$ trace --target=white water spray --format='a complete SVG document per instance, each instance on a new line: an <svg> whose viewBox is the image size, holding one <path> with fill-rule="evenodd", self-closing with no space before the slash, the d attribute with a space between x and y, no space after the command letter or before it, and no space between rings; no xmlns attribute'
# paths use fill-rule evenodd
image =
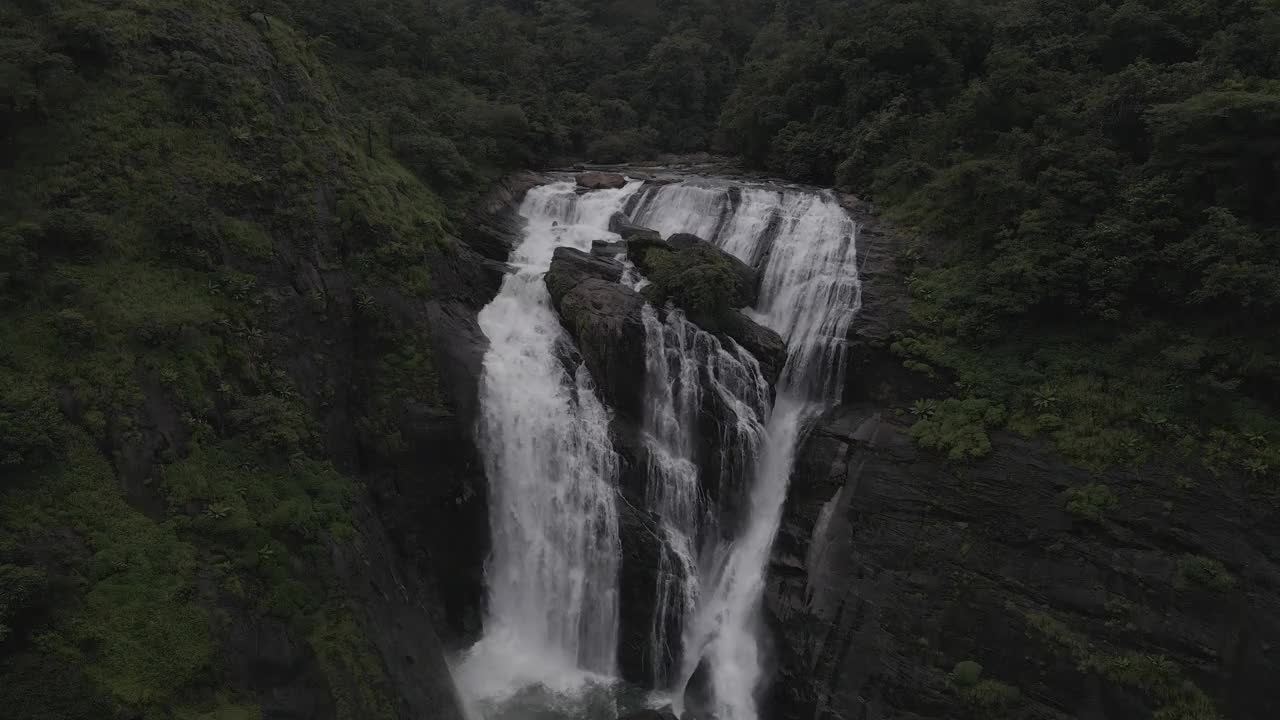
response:
<svg viewBox="0 0 1280 720"><path fill-rule="evenodd" d="M714 479L721 497L734 489L725 469L741 467L743 458L754 458L761 439L770 393L755 357L728 339L728 347L714 336L688 321L683 312L668 305L663 321L653 307L646 305L642 313L646 332L646 400L643 424L647 471L646 505L658 518L665 540L660 556L651 646L654 688L670 688L672 667L680 668L670 633L673 627L680 629L682 644L699 639L690 636L691 618L700 596L700 579L719 538L718 527L723 508L712 507L705 488L712 479L703 477L696 458L697 414L713 403L720 408L721 426L719 442L721 477Z"/></svg>
<svg viewBox="0 0 1280 720"><path fill-rule="evenodd" d="M480 703L499 704L523 689L538 686L554 694L575 693L591 680L607 678L615 672L618 626L618 566L620 554L615 502L618 462L608 434L608 413L596 396L586 368L568 366L565 360L569 341L553 309L543 278L557 246L589 250L591 241L607 236L608 219L639 186L578 196L572 183L558 183L531 190L519 210L528 221L524 239L509 258L516 271L505 278L498 296L480 313L479 324L491 343L485 356L481 383L479 439L491 485L492 554L487 569L489 604L483 637L465 656L457 671L463 693Z"/></svg>
<svg viewBox="0 0 1280 720"><path fill-rule="evenodd" d="M717 720L757 720L757 698L762 672L759 642L760 609L770 551L778 529L796 448L806 424L837 400L842 390L845 336L860 303L854 223L831 197L808 192L744 188L735 196L726 189L683 184L650 190L634 210L639 222L665 233L693 231L748 263L767 257L757 308L749 314L778 333L788 342L789 356L776 388L776 399L766 427L762 448L755 464L747 516L742 533L719 554L720 560L701 596L699 609L687 632L681 678L687 684L703 657L707 659Z"/></svg>

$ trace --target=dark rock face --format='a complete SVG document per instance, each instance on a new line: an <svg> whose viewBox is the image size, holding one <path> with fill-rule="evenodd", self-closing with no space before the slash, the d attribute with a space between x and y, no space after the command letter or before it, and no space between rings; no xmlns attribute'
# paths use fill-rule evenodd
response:
<svg viewBox="0 0 1280 720"><path fill-rule="evenodd" d="M617 283L622 271L621 264L600 259L570 248L558 248L545 279L553 302L607 403L618 413L628 417L639 418L643 410L644 346L645 336L641 312L645 302L639 293Z"/></svg>
<svg viewBox="0 0 1280 720"><path fill-rule="evenodd" d="M439 681L451 677L442 645L436 633L429 608L435 597L417 573L407 572L393 543L369 504L360 504L355 513L362 542L354 545L336 545L332 547L335 563L346 584L353 589L370 639L384 659L388 679L396 686L400 718L424 717L424 712L444 720L463 720L462 704L452 683Z"/></svg>
<svg viewBox="0 0 1280 720"><path fill-rule="evenodd" d="M625 186L627 181L623 174L592 171L579 174L576 178L577 185L588 190L613 189L619 189Z"/></svg>
<svg viewBox="0 0 1280 720"><path fill-rule="evenodd" d="M560 302L566 294L585 280L593 278L613 283L620 281L623 270L621 264L610 259L601 258L571 248L563 247L555 250L552 263L544 279L554 303Z"/></svg>
<svg viewBox="0 0 1280 720"><path fill-rule="evenodd" d="M653 662L651 643L662 535L655 518L643 509L645 488L644 451L639 432L644 410L645 346L646 338L642 315L644 300L638 293L618 283L622 270L621 264L567 248L557 248L545 279L553 303L607 404L614 410L610 429L621 460L619 530L622 552L620 571L620 599L619 670L624 679L646 686L652 681Z"/></svg>
<svg viewBox="0 0 1280 720"><path fill-rule="evenodd" d="M770 568L766 601L778 668L767 702L767 716L781 719L909 717L914 718L999 717L1115 720L1145 717L1187 695L1181 684L1189 680L1206 693L1222 718L1274 717L1280 712L1280 689L1265 680L1280 668L1280 529L1273 512L1250 502L1241 479L1200 477L1196 472L1163 467L1096 476L1071 467L1042 446L1008 435L995 435L989 457L961 467L917 448L891 410L935 391L931 382L906 371L889 349L893 331L905 322L907 300L897 262L899 239L857 201L845 203L860 225L864 308L851 329L845 404L830 413L801 447ZM1116 499L1116 507L1095 521L1068 512L1064 492L1091 483L1105 484ZM1225 592L1188 584L1179 567L1190 556L1214 557L1236 580ZM962 660L981 664L983 684L963 691L947 677ZM1138 681L1123 670L1147 661L1157 657L1161 670Z"/></svg>
<svg viewBox="0 0 1280 720"><path fill-rule="evenodd" d="M859 225L856 237L862 287L862 306L854 323L850 326L846 356L846 369L843 402L852 403L868 401L883 403L938 395L937 382L903 368L902 359L889 350L896 332L908 323L908 299L903 268L898 267L898 260L903 244L902 236L875 216L868 205L850 196L844 196L841 203Z"/></svg>
<svg viewBox="0 0 1280 720"><path fill-rule="evenodd" d="M721 320L721 333L735 341L754 356L759 363L764 376L771 386L776 383L787 360L788 352L784 341L775 331L759 324L736 310Z"/></svg>
<svg viewBox="0 0 1280 720"><path fill-rule="evenodd" d="M656 662L669 664L673 658L654 658L651 640L656 610L657 581L663 544L662 532L654 515L629 502L619 503L619 533L621 542L622 558L619 581L620 593L619 611L620 625L618 656L620 673L623 678L641 685L647 685L653 681L651 670ZM670 627L667 636L678 640L679 627Z"/></svg>
<svg viewBox="0 0 1280 720"><path fill-rule="evenodd" d="M1034 444L1008 436L995 438L993 454L968 468L953 467L915 448L900 424L880 418L868 405L835 410L804 444L771 565L767 604L777 634L780 671L771 699L772 718L972 716L977 701L949 685L947 675L959 661L974 660L985 668L981 677L1019 689L1009 716L1043 718L1141 718L1168 702L1138 688L1107 662L1133 655L1166 657L1173 688L1192 680L1211 697L1223 717L1274 717L1280 707L1280 689L1268 681L1280 668L1280 562L1280 530L1272 514L1250 502L1238 480L1199 478L1192 488L1162 469L1094 477L1072 468ZM1110 487L1119 505L1100 522L1085 520L1065 510L1065 490L1099 480ZM1235 578L1235 588L1225 593L1187 584L1178 566L1190 554L1218 558ZM1083 660L1063 637L1079 639L1098 671L1082 671Z"/></svg>
<svg viewBox="0 0 1280 720"><path fill-rule="evenodd" d="M639 240L662 241L661 235L657 231L637 225L625 214L617 211L610 219L609 230L619 235L622 239L628 241Z"/></svg>
<svg viewBox="0 0 1280 720"><path fill-rule="evenodd" d="M627 246L626 242L612 242L605 240L596 240L592 242L591 253L599 257L606 258L618 258L625 257L627 253Z"/></svg>
<svg viewBox="0 0 1280 720"><path fill-rule="evenodd" d="M517 212L523 196L532 188L547 182L548 178L535 173L520 173L504 178L475 205L464 224L461 240L469 247L484 257L494 261L505 262L516 242L520 239L525 221Z"/></svg>

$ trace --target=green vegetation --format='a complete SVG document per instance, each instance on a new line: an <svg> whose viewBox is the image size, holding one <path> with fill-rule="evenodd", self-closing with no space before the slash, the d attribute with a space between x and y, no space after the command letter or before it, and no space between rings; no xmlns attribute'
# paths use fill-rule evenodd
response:
<svg viewBox="0 0 1280 720"><path fill-rule="evenodd" d="M714 330L720 327L726 314L744 304L739 279L733 267L723 254L709 245L695 245L675 251L658 248L650 249L645 255L645 266L652 284L646 288L646 295L651 302L659 306L669 300L687 311L691 318L706 328Z"/></svg>
<svg viewBox="0 0 1280 720"><path fill-rule="evenodd" d="M0 705L22 718L109 717L259 719L258 698L227 684L225 663L240 662L254 650L234 647L234 626L279 622L315 654L330 683L339 718L386 717L390 701L380 666L333 577L329 546L354 537L349 508L356 486L333 466L323 442L322 406L299 372L285 320L351 313L321 287L289 287L298 266L342 272L353 283L425 298L430 293L429 256L448 246L449 209L383 145L369 148L307 37L277 15L263 15L240 3L62 0L5 5L0 16L0 267ZM440 404L433 373L418 382L370 387L367 402L377 408L393 395ZM430 349L406 342L379 362L411 371L430 365ZM325 350L317 344L306 352L323 366Z"/></svg>
<svg viewBox="0 0 1280 720"><path fill-rule="evenodd" d="M912 409L918 419L911 428L911 434L924 446L945 452L952 461L970 460L982 457L990 452L991 446L987 431L1004 420L1004 410L988 400L972 398L961 399L949 398L940 402L931 400L918 402Z"/></svg>
<svg viewBox="0 0 1280 720"><path fill-rule="evenodd" d="M455 254L457 222L469 200L502 172L570 155L610 161L660 149L699 150L710 144L721 105L770 3L759 0L696 0L673 8L658 0L605 4L584 0L546 2L249 0L36 0L0 6L0 245L0 688L0 704L24 718L105 717L259 719L258 698L225 683L226 664L253 651L225 645L245 623L283 623L303 655L315 656L339 719L395 716L382 668L332 572L330 546L354 541L350 505L360 488L332 462L333 418L350 416L339 442L354 442L364 462L388 462L407 447L399 429L404 403L445 413L432 346L403 310L434 297L432 263ZM724 304L715 270L686 287L675 266L663 276L690 307L715 314ZM358 336L359 362L339 356L335 326Z"/></svg>
<svg viewBox="0 0 1280 720"><path fill-rule="evenodd" d="M969 660L958 662L948 678L952 684L958 688L964 689L973 687L977 685L983 672L983 666L975 661Z"/></svg>
<svg viewBox="0 0 1280 720"><path fill-rule="evenodd" d="M1021 699L1021 693L1017 688L996 680L987 679L980 681L974 686L960 690L960 697L978 718L1000 718L1007 717L1011 709L1015 707Z"/></svg>
<svg viewBox="0 0 1280 720"><path fill-rule="evenodd" d="M1100 483L1091 483L1084 486L1070 488L1063 494L1067 511L1078 518L1096 523L1101 523L1105 520L1108 513L1116 509L1118 505L1116 499L1108 486Z"/></svg>
<svg viewBox="0 0 1280 720"><path fill-rule="evenodd" d="M1214 592L1223 593L1230 591L1235 587L1236 580L1219 560L1197 555L1184 555L1179 561L1174 585L1183 589L1194 587Z"/></svg>
<svg viewBox="0 0 1280 720"><path fill-rule="evenodd" d="M607 162L635 159L663 150L681 152L707 150L714 139L720 108L733 87L741 61L773 3L766 0L632 0L604 3L593 0L432 0L374 0L356 5L328 0L272 0L259 6L315 37L316 50L335 75L364 141L389 148L403 165L448 196L467 195L504 170L569 156Z"/></svg>
<svg viewBox="0 0 1280 720"><path fill-rule="evenodd" d="M1119 686L1143 692L1155 703L1154 717L1160 720L1216 720L1220 717L1209 699L1195 684L1185 678L1177 664L1163 656L1129 652L1115 653L1099 648L1055 618L1045 613L1027 612L1025 618L1030 634L1043 640L1057 651L1072 659L1081 673L1094 673Z"/></svg>
<svg viewBox="0 0 1280 720"><path fill-rule="evenodd" d="M958 662L948 677L949 682L977 718L996 718L1005 717L1010 709L1021 699L1021 693L1014 687L993 679L982 679L984 667L975 661L967 660Z"/></svg>
<svg viewBox="0 0 1280 720"><path fill-rule="evenodd" d="M910 2L818 2L810 12L785 2L758 35L742 78L720 117L725 147L772 171L839 186L875 201L921 237L910 261L913 328L895 346L907 363L953 382L957 398L983 398L1008 408L1007 424L1017 431L1048 436L1071 459L1090 468L1139 464L1160 454L1204 463L1209 470L1264 481L1280 466L1280 340L1271 330L1280 320L1280 185L1276 181L1280 152L1272 130L1280 123L1280 9L1274 3L1147 0L1124 2L1041 0Z"/></svg>
<svg viewBox="0 0 1280 720"><path fill-rule="evenodd" d="M0 708L25 719L260 720L260 699L226 680L236 626L278 623L323 675L339 719L394 716L382 667L331 567L333 546L355 541L351 505L361 490L344 464L390 460L407 448L398 426L405 402L445 414L434 348L406 314L437 298L438 261L457 257L459 218L488 181L511 169L571 159L622 160L663 151L727 150L788 177L828 182L876 201L917 236L907 253L912 323L894 345L905 365L948 383L951 396L918 403L912 435L959 463L984 457L998 428L1048 437L1072 460L1092 470L1168 457L1271 490L1280 464L1280 372L1279 147L1280 8L1250 0L1003 0L770 2L765 0L430 0L225 0L23 0L0 9L0 390ZM1084 669L1151 694L1164 718L1214 718L1209 702L1165 658L1104 653L1043 617L1027 620ZM651 292L712 326L743 299L734 268L706 247L655 253ZM1017 703L1017 690L958 666L953 683L974 712L996 715ZM1217 560L1188 555L1178 564L1178 586L1228 592L1236 580ZM1096 523L1117 507L1109 488L1094 483L1065 493L1067 511ZM342 336L349 329L360 353L337 353Z"/></svg>

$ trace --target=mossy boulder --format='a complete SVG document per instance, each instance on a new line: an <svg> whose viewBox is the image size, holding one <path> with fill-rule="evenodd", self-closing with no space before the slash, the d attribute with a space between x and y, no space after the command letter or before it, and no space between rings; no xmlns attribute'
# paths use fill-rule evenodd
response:
<svg viewBox="0 0 1280 720"><path fill-rule="evenodd" d="M657 306L670 301L685 310L691 319L705 329L715 331L722 330L734 309L752 304L755 298L755 275L748 267L745 273L738 261L712 245L699 240L678 247L669 242L637 236L629 241L629 257L653 284L646 288L647 298Z"/></svg>

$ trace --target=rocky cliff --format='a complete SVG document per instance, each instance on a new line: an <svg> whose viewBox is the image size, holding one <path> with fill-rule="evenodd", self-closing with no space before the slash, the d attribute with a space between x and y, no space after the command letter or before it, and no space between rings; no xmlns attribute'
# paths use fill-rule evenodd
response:
<svg viewBox="0 0 1280 720"><path fill-rule="evenodd" d="M771 565L766 605L775 640L776 677L769 696L770 718L815 718L1268 718L1280 714L1280 690L1268 682L1280 666L1280 525L1273 507L1253 501L1244 479L1161 465L1097 475L1074 468L1041 444L1002 433L992 438L993 451L981 461L958 465L917 447L908 435L907 402L928 394L929 380L907 372L887 348L894 325L901 321L906 297L896 270L895 236L855 203L850 206L863 222L864 310L851 332L850 368L844 404L825 417L801 448Z"/></svg>

